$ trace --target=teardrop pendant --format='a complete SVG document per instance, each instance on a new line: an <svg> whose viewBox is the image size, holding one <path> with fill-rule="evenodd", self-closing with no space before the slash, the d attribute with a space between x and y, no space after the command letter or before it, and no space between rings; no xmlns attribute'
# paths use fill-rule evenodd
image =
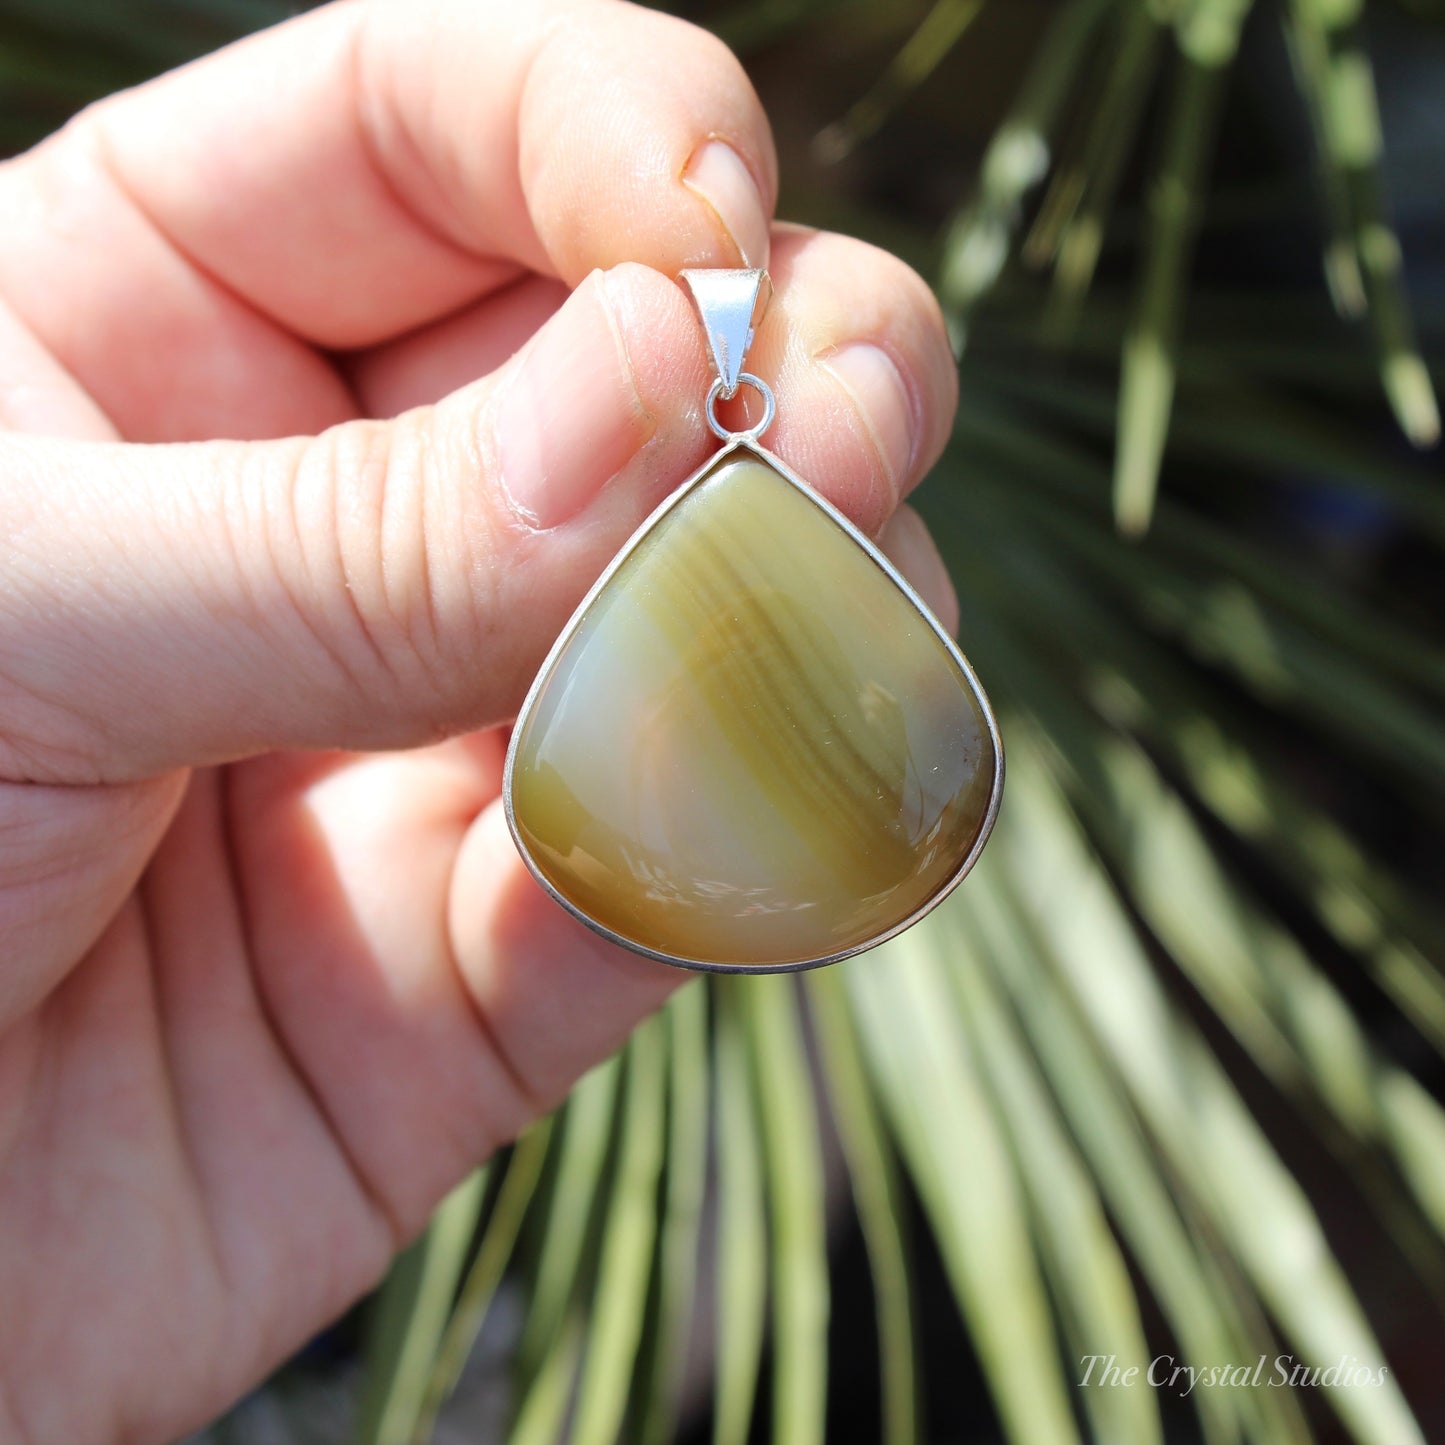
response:
<svg viewBox="0 0 1445 1445"><path fill-rule="evenodd" d="M799 969L838 960L893 936L932 908L966 873L985 842L999 804L1004 766L996 722L971 667L918 598L865 537L758 443L755 430L733 438L646 521L578 608L531 687L513 732L503 780L507 817L523 859L554 898L602 934L649 956L694 968L741 972ZM743 380L740 346L727 359ZM723 356L713 394L726 390Z"/></svg>

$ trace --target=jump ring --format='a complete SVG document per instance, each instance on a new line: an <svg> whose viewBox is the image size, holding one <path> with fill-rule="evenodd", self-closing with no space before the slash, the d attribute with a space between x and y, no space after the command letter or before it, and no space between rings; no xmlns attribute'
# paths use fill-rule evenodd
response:
<svg viewBox="0 0 1445 1445"><path fill-rule="evenodd" d="M776 412L775 398L768 384L753 374L742 371L738 377L738 384L747 384L759 393L764 403L764 412L760 421L752 427L737 431L728 430L719 420L716 414L716 403L723 394L724 386L721 378L714 379L707 396L705 406L706 418L711 429L723 442L757 441L773 422Z"/></svg>

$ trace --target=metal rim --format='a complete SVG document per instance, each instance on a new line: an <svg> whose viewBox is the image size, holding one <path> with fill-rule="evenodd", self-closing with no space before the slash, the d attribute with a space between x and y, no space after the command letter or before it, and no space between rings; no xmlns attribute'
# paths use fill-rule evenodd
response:
<svg viewBox="0 0 1445 1445"><path fill-rule="evenodd" d="M695 972L754 975L801 972L839 962L872 949L902 934L941 904L971 871L991 835L1001 804L1005 772L1004 747L994 710L972 665L923 600L874 543L849 518L758 442L751 432L726 434L729 443L703 463L643 521L588 591L553 644L527 692L512 728L504 766L502 794L506 823L522 861L550 898L594 933L641 956ZM517 829L512 796L512 780L520 736L535 702L565 648L593 603L652 528L728 458L746 450L771 467L839 525L914 605L955 662L980 708L997 761L989 801L976 838L956 871L911 915L863 943L824 956L775 964L727 964L686 958L652 949L610 929L579 908L553 885L537 864Z"/></svg>

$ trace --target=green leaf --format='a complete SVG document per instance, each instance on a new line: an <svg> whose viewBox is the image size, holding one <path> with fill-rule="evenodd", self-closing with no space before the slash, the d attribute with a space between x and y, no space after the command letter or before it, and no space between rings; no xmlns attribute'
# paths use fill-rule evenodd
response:
<svg viewBox="0 0 1445 1445"><path fill-rule="evenodd" d="M398 1256L373 1306L374 1313L366 1349L365 1383L356 1438L358 1445L410 1445L421 1423L429 1377L445 1324L450 1315L467 1256L480 1217L486 1181L486 1171L476 1171L442 1201L423 1235Z"/></svg>
<svg viewBox="0 0 1445 1445"><path fill-rule="evenodd" d="M1178 24L1181 71L1165 121L1161 164L1148 196L1149 219L1135 321L1124 343L1119 399L1114 489L1115 517L1122 533L1138 537L1148 528L1172 412L1177 342L1206 173L1226 83L1237 46L1239 28L1250 7L1246 0L1198 0L1184 9Z"/></svg>
<svg viewBox="0 0 1445 1445"><path fill-rule="evenodd" d="M1062 965L1061 975L1114 1059L1156 1144L1203 1204L1267 1305L1306 1360L1323 1367L1350 1355L1376 1369L1382 1353L1301 1189L1278 1158L1212 1053L1167 1003L1111 888L1067 820L1067 809L1025 747L1026 766L1011 773L1010 826L1002 830L1003 851L1029 908ZM1419 1445L1423 1437L1393 1379L1389 1377L1367 1394L1352 1390L1329 1391L1329 1402L1363 1445ZM1016 732L1012 750L1016 760L1021 748Z"/></svg>
<svg viewBox="0 0 1445 1445"><path fill-rule="evenodd" d="M584 1330L580 1311L568 1315L547 1349L521 1404L507 1439L507 1445L557 1445L575 1388L581 1357Z"/></svg>
<svg viewBox="0 0 1445 1445"><path fill-rule="evenodd" d="M1191 818L1140 750L1096 723L1056 685L1035 675L1027 691L1036 714L1049 720L1051 741L1074 772L1080 808L1131 889L1132 901L1261 1067L1309 1108L1322 1103L1342 1133L1331 1138L1425 1278L1440 1281L1445 1265L1438 1242L1404 1211L1397 1181L1382 1178L1375 1160L1360 1157L1362 1144L1392 1152L1423 1213L1440 1230L1445 1223L1437 1214L1442 1179L1418 1168L1441 1124L1421 1124L1416 1109L1403 1129L1386 1119L1379 1101L1417 1086L1379 1056L1336 991L1281 929L1260 915L1237 885L1224 877ZM1133 659L1125 630L1102 614L1095 594L1037 574L1018 598L1054 636L1062 624L1076 654L1089 657L1096 674L1117 653L1138 672L1153 676L1147 700L1131 694L1127 721L1137 727L1151 709L1169 705L1179 685L1166 658ZM1422 958L1413 984L1399 993L1411 1017L1428 1033L1439 1010L1440 979ZM1388 940L1382 957L1366 952L1365 960L1380 970L1382 986L1396 988L1408 945ZM1260 799L1276 802L1266 781L1252 776L1241 794L1256 836ZM1317 851L1322 843L1307 814L1294 821L1290 839ZM1318 864L1321 876L1341 880L1347 858L1332 846ZM1363 938L1340 938L1348 946L1381 944L1368 930ZM1114 694L1127 685L1121 673L1098 691ZM1175 747L1175 740L1162 731L1154 739L1164 749ZM1369 905L1369 895L1350 894L1357 908ZM1189 703L1171 703L1187 718Z"/></svg>
<svg viewBox="0 0 1445 1445"><path fill-rule="evenodd" d="M826 163L837 162L878 131L903 102L935 71L982 10L985 0L935 0L924 18L889 64L881 77L840 119L822 130L814 140L813 153Z"/></svg>
<svg viewBox="0 0 1445 1445"><path fill-rule="evenodd" d="M1055 346L1069 340L1077 329L1083 300L1089 290L1125 168L1137 141L1140 118L1158 73L1158 55L1164 32L1162 19L1152 6L1136 1L1118 9L1119 35L1101 79L1086 139L1076 163L1061 174L1035 225L1025 249L1026 258L1034 264L1056 257L1054 288L1044 322L1046 333Z"/></svg>
<svg viewBox="0 0 1445 1445"><path fill-rule="evenodd" d="M1026 511L1033 527L1056 534L1063 548L1099 563L1098 576L1071 579L1060 569L1031 564L1028 588L1007 588L1006 601L1033 635L1002 653L1035 713L1048 720L1054 741L1068 757L1083 790L1095 796L1107 794L1112 786L1100 765L1099 738L1062 686L1036 669L1022 669L1016 661L1034 646L1063 644L1066 654L1082 661L1088 680L1080 686L1103 718L1142 736L1193 784L1197 798L1300 892L1300 901L1343 948L1351 951L1424 1036L1445 1052L1445 981L1428 958L1445 944L1445 921L1400 890L1343 831L1280 781L1284 769L1270 766L1269 752L1239 711L1220 701L1216 688L1106 605L1104 595L1123 571L1148 570L1153 564L1047 499L1025 496L1019 479L1000 478L999 503ZM991 553L977 549L965 563L975 584L987 575ZM1067 459L1059 457L1051 471L1058 477ZM1168 511L1162 516L1161 541L1167 536Z"/></svg>
<svg viewBox="0 0 1445 1445"><path fill-rule="evenodd" d="M529 1294L526 1320L517 1352L517 1378L520 1398L525 1399L552 1352L566 1315L579 1293L584 1253L605 1202L599 1187L614 1135L614 1116L621 1074L620 1058L616 1056L595 1067L575 1086L560 1118L560 1145L555 1147L556 1167L551 1190L540 1219L541 1247Z"/></svg>
<svg viewBox="0 0 1445 1445"><path fill-rule="evenodd" d="M1047 174L1052 162L1059 119L1098 28L1115 7L1115 0L1066 0L1054 12L1011 109L994 134L981 163L977 194L952 219L946 241L938 286L940 300L957 335L972 309L991 289L1003 269L1024 198Z"/></svg>
<svg viewBox="0 0 1445 1445"><path fill-rule="evenodd" d="M1341 6L1326 0L1291 0L1289 29L1297 77L1312 115L1332 235L1326 254L1326 273L1339 306L1345 314L1368 314L1374 336L1383 386L1403 433L1418 447L1434 446L1440 439L1440 413L1429 373L1419 352L1405 288L1400 244L1388 220L1382 173L1383 143L1372 69L1363 38L1358 6Z"/></svg>
<svg viewBox="0 0 1445 1445"><path fill-rule="evenodd" d="M1381 1104L1417 1086L1378 1052L1339 993L1283 930L1264 918L1222 871L1183 802L1169 790L1144 753L1119 741L1108 747L1107 764L1115 792L1113 817L1106 820L1118 840L1117 863L1145 920L1261 1067L1283 1086L1330 1109L1340 1128L1360 1142L1402 1149L1402 1158L1425 1161L1445 1134L1445 1114L1437 1108L1432 1119L1416 1108L1387 1123ZM1428 1214L1445 1195L1445 1153L1441 1153L1433 1169L1415 1175L1422 1187L1417 1197ZM1437 1214L1432 1223L1445 1239L1445 1214ZM1437 1245L1437 1270L1445 1270Z"/></svg>
<svg viewBox="0 0 1445 1445"><path fill-rule="evenodd" d="M668 1120L663 1215L658 1252L657 1298L652 1344L637 1395L646 1403L641 1445L667 1445L677 1431L679 1396L694 1310L701 1220L706 1187L708 1153L709 1075L707 989L700 980L674 994L664 1014L669 1046L667 1097Z"/></svg>
<svg viewBox="0 0 1445 1445"><path fill-rule="evenodd" d="M713 1445L746 1445L754 1410L765 1322L767 1241L760 1128L739 991L749 980L709 980L716 1006L715 1069L718 1192L716 1397L713 1432Z"/></svg>
<svg viewBox="0 0 1445 1445"><path fill-rule="evenodd" d="M1303 475L1372 501L1388 503L1402 521L1420 530L1435 544L1445 540L1445 492L1424 467L1406 464L1362 440L1358 429L1342 425L1336 417L1227 377L1215 377L1207 387L1196 386L1171 423L1171 444L1199 463L1214 463L1210 474L1221 486L1244 478L1253 487L1262 472L1291 478ZM969 429L988 427L984 414L999 392L1042 405L1049 415L1032 419L1034 433L1059 432L1061 421L1078 422L1105 434L1116 430L1117 408L1108 394L1076 377L1061 383L1032 368L1006 369L995 367L966 376L960 419Z"/></svg>
<svg viewBox="0 0 1445 1445"><path fill-rule="evenodd" d="M876 955L846 966L856 1021L892 1127L935 1232L955 1294L966 1319L1008 1437L1022 1445L1051 1445L1079 1440L1060 1372L1039 1365L1056 1357L1057 1347L1050 1309L1027 1224L1021 1189L998 1121L960 1037L960 1024L936 959L937 932L928 919L885 947L886 968Z"/></svg>
<svg viewBox="0 0 1445 1445"><path fill-rule="evenodd" d="M1273 1343L1255 1330L1202 1242L1186 1197L1175 1196L1175 1184L1145 1133L1117 1073L1045 963L1051 949L1017 909L1006 866L992 853L981 860L971 893L953 904L978 931L980 950L1031 1041L1034 1054L1123 1235L1187 1359L1217 1361L1254 1358ZM1268 1445L1310 1439L1294 1397L1286 1392L1195 1391L1191 1396L1206 1441L1235 1441L1242 1435Z"/></svg>
<svg viewBox="0 0 1445 1445"><path fill-rule="evenodd" d="M1027 1049L954 909L941 916L937 926L944 940L957 993L957 1011L1011 1147L1028 1202L1040 1255L1059 1305L1072 1359L1081 1359L1106 1347L1121 1369L1137 1371L1133 1387L1085 1388L1082 1401L1097 1438L1122 1445L1159 1445L1163 1438L1156 1394L1144 1378L1151 1360L1128 1270L1084 1164L1072 1146Z"/></svg>
<svg viewBox="0 0 1445 1445"><path fill-rule="evenodd" d="M919 1438L918 1408L912 1299L903 1227L907 1207L897 1175L897 1163L862 1064L859 1039L853 1026L844 985L834 970L820 970L807 976L807 994L827 1085L828 1101L847 1163L853 1196L867 1250L873 1286L881 1370L883 1445L913 1445Z"/></svg>
<svg viewBox="0 0 1445 1445"><path fill-rule="evenodd" d="M620 1437L641 1336L656 1241L658 1192L664 1149L665 1040L660 1020L653 1018L636 1030L627 1048L623 1111L619 1126L617 1169L612 1182L572 1436L573 1445L609 1445Z"/></svg>
<svg viewBox="0 0 1445 1445"><path fill-rule="evenodd" d="M1445 725L1437 714L1369 665L1354 651L1332 646L1289 619L1273 614L1233 578L1216 576L1206 585L1194 585L1177 570L1143 558L1126 563L1097 533L1082 528L1062 528L1042 515L1047 506L1037 500L1002 498L1007 505L1030 508L1034 517L1054 534L1059 546L1087 559L1095 569L1099 587L1136 600L1135 633L1148 629L1181 641L1195 658L1226 672L1273 709L1294 711L1399 777L1416 794L1445 803Z"/></svg>
<svg viewBox="0 0 1445 1445"><path fill-rule="evenodd" d="M532 1125L514 1146L480 1243L438 1347L429 1378L422 1417L416 1433L419 1439L428 1439L438 1411L455 1388L504 1273L539 1180L548 1151L552 1127L550 1116Z"/></svg>
<svg viewBox="0 0 1445 1445"><path fill-rule="evenodd" d="M1331 298L1340 316L1353 321L1366 315L1368 303L1355 240L1348 179L1327 139L1329 123L1329 53L1324 27L1320 24L1316 6L1296 0L1290 6L1284 25L1297 82L1308 106L1315 133L1319 183L1329 231L1323 255L1323 268Z"/></svg>
<svg viewBox="0 0 1445 1445"><path fill-rule="evenodd" d="M788 1445L822 1445L825 1426L829 1289L821 1150L811 1074L802 1032L797 981L786 975L739 979L761 1123L772 1247L771 1262L773 1306L773 1438Z"/></svg>

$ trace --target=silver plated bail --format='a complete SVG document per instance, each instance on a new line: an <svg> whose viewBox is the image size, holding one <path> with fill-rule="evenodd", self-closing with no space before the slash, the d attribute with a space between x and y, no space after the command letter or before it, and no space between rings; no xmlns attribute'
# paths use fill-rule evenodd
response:
<svg viewBox="0 0 1445 1445"><path fill-rule="evenodd" d="M706 332L723 399L730 399L736 394L748 351L754 339L755 327L761 320L772 294L771 282L765 269L685 269L678 274L691 292Z"/></svg>

